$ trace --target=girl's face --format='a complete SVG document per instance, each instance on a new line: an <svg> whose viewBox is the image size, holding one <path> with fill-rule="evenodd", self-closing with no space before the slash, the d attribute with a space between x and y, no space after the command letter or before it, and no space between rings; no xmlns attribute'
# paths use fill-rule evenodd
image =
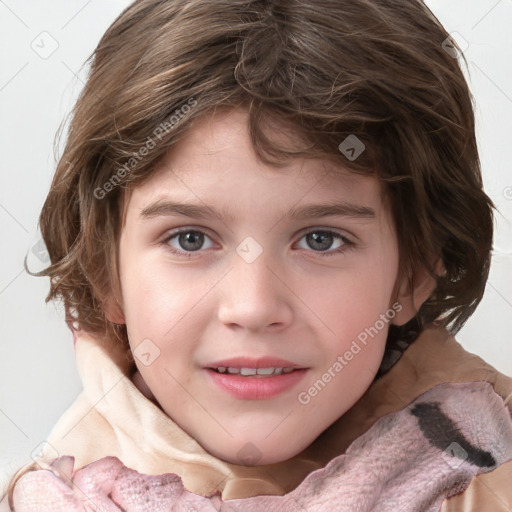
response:
<svg viewBox="0 0 512 512"><path fill-rule="evenodd" d="M320 160L294 161L282 169L269 168L257 160L248 137L246 112L237 110L202 119L174 146L154 176L130 194L120 241L120 270L123 316L137 367L164 412L211 454L234 464L270 464L296 456L360 398L372 382L382 358L389 324L402 307L393 295L398 269L397 239L377 178L360 176L343 171L335 178L326 176L327 162Z"/></svg>

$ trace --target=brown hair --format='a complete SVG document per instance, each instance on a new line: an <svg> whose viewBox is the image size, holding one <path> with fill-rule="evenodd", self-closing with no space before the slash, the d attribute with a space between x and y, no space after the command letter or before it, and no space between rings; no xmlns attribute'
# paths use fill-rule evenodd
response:
<svg viewBox="0 0 512 512"><path fill-rule="evenodd" d="M102 308L111 290L119 299L118 244L123 206L127 191L152 176L158 162L195 120L216 109L242 107L248 108L250 134L255 150L264 163L277 167L289 157L326 157L355 172L373 174L383 181L398 233L401 275L410 276L422 266L432 272L431 255L440 256L444 267L433 293L420 308L417 317L423 324L436 320L454 333L460 329L481 300L488 275L493 232L492 203L483 190L475 134L472 98L454 51L446 51L449 34L420 0L138 0L123 11L104 35L90 58L90 75L73 110L66 144L40 217L40 227L52 264L37 275L51 277L51 289L45 301L62 298L69 323L77 320L81 329L127 343L126 327L109 323ZM301 147L282 147L264 131L272 119L286 123L300 134ZM337 148L351 134L364 143L365 150L355 159L350 159Z"/></svg>
<svg viewBox="0 0 512 512"><path fill-rule="evenodd" d="M67 142L40 217L40 226L52 265L38 274L51 277L51 288L47 300L62 297L68 318L87 331L115 335L127 343L126 328L109 323L102 308L110 290L119 298L117 255L123 200L128 189L151 177L158 161L194 120L218 108L248 107L250 116L250 133L257 155L267 164L277 166L288 157L326 157L356 172L374 173L384 182L398 233L401 275L411 276L420 266L431 270L432 256L440 256L445 270L437 279L437 288L419 310L418 317L424 323L436 320L456 333L481 301L489 269L493 227L492 204L482 188L471 95L455 54L445 51L448 34L421 0L362 0L341 2L337 0L172 0L138 0L124 10L103 36L91 58L90 75L72 113ZM302 148L281 147L265 133L264 127L273 118L287 123L301 134ZM349 160L337 147L350 135L355 135L366 148L356 160Z"/></svg>

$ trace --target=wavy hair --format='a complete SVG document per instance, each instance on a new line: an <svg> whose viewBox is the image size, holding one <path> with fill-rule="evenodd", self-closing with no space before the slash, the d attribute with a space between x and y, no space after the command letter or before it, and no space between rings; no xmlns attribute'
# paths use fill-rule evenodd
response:
<svg viewBox="0 0 512 512"><path fill-rule="evenodd" d="M432 270L432 256L440 256L445 271L436 277L437 287L417 313L423 323L437 321L455 333L460 329L482 298L489 270L493 231L492 203L483 190L476 139L472 97L454 51L447 51L448 33L424 4L417 0L218 0L138 0L125 9L105 33L90 58L90 75L72 112L67 141L39 220L52 265L35 275L50 276L51 288L46 301L62 298L68 318L89 332L112 334L127 342L125 328L109 323L102 308L110 290L119 300L118 249L122 206L127 190L150 178L163 155L198 118L218 108L248 108L250 135L256 154L265 164L277 166L290 157L328 158L355 172L372 174L383 180L398 234L401 275L410 276L420 267ZM288 124L300 135L301 147L283 147L264 132L272 118ZM365 151L353 162L338 150L339 144L353 134L365 144Z"/></svg>

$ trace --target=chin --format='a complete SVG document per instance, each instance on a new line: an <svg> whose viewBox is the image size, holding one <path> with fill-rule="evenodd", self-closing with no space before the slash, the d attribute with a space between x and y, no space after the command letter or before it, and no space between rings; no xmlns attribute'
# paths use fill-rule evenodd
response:
<svg viewBox="0 0 512 512"><path fill-rule="evenodd" d="M248 441L239 449L235 451L226 451L212 450L205 448L209 453L222 460L231 464L246 466L261 466L279 463L289 459L300 453L300 449L292 451L288 449L284 452L276 451L273 446L269 446L262 448L257 441L255 443Z"/></svg>

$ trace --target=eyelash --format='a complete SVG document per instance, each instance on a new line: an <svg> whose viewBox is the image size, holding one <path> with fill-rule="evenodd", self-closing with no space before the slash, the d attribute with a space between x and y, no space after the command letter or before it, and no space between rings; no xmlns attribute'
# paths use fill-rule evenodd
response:
<svg viewBox="0 0 512 512"><path fill-rule="evenodd" d="M339 233L338 232L326 229L317 229L311 230L302 235L299 240L312 233L319 233L332 235L343 242L343 246L331 251L316 251L312 250L310 251L321 256L322 257L329 257L343 253L351 249L355 246L355 243ZM202 252L201 250L185 252L187 251L180 251L169 245L170 240L183 233L187 233L191 232L198 233L208 236L205 232L198 229L184 228L172 232L163 240L159 243L173 254L182 257L190 258L195 253Z"/></svg>

